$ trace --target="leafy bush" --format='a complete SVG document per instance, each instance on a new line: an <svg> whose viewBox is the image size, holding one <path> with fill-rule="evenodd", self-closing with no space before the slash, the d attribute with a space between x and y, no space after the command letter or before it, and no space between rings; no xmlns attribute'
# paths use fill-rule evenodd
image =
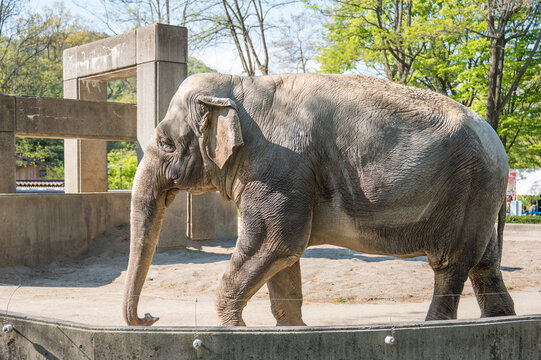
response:
<svg viewBox="0 0 541 360"><path fill-rule="evenodd" d="M512 216L508 215L507 217L506 215L506 223L529 224L541 224L541 216Z"/></svg>
<svg viewBox="0 0 541 360"><path fill-rule="evenodd" d="M115 149L110 150L107 155L108 163L108 189L131 189L133 184L133 180L137 167L137 156L134 144L127 144L125 148ZM120 168L119 164L122 164L122 171Z"/></svg>
<svg viewBox="0 0 541 360"><path fill-rule="evenodd" d="M526 206L526 209L529 209L531 204L531 200L534 200L536 203L537 205L537 200L541 197L537 195L517 195L517 200L523 201L522 202L522 204Z"/></svg>

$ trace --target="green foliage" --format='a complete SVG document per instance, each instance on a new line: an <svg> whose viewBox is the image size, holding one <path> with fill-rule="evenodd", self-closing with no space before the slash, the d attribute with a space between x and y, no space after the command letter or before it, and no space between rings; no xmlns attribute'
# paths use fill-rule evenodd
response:
<svg viewBox="0 0 541 360"><path fill-rule="evenodd" d="M108 160L108 189L131 189L133 185L133 180L137 167L137 156L134 143L126 143L123 148L115 148L109 151L107 156ZM122 168L120 168L120 164L122 164Z"/></svg>
<svg viewBox="0 0 541 360"><path fill-rule="evenodd" d="M342 72L356 69L361 61L378 72L382 70L388 79L402 83L408 82L412 72L412 65L431 43L435 46L448 31L450 24L442 15L445 11L446 6L444 1L432 0L421 0L415 1L413 6L409 6L409 2L366 0L353 0L348 2L337 1L334 9L327 8L331 21L325 25L326 31L325 42L320 51L319 61L322 63L322 72Z"/></svg>
<svg viewBox="0 0 541 360"><path fill-rule="evenodd" d="M203 73L216 72L216 70L211 68L206 65L201 61L195 58L196 57L189 56L188 59L188 65L187 63L188 71L188 76L198 73Z"/></svg>
<svg viewBox="0 0 541 360"><path fill-rule="evenodd" d="M529 208L533 199L536 203L537 205L537 201L540 197L541 196L531 195L517 195L517 200L523 201L522 202L523 206L525 205L527 210Z"/></svg>
<svg viewBox="0 0 541 360"><path fill-rule="evenodd" d="M507 215L506 218L506 223L525 224L541 224L541 216L513 216Z"/></svg>
<svg viewBox="0 0 541 360"><path fill-rule="evenodd" d="M46 169L46 175L42 178L47 179L54 179L52 180L64 179L64 168L63 164L60 164L60 165L49 168Z"/></svg>
<svg viewBox="0 0 541 360"><path fill-rule="evenodd" d="M1 35L0 40L0 92L20 95L54 97L62 97L63 93L62 74L62 54L64 49L100 39L104 35L89 31L78 23L77 19L73 17L61 7L53 9L45 9L42 14L35 13L22 16L17 19L17 24L11 33Z"/></svg>
<svg viewBox="0 0 541 360"><path fill-rule="evenodd" d="M107 101L126 103L137 104L136 82L136 78L128 78L126 79L114 80L107 83Z"/></svg>
<svg viewBox="0 0 541 360"><path fill-rule="evenodd" d="M63 150L63 140L53 139L22 138L21 138L17 137L16 140L16 151L19 155L47 163L52 166L57 166L62 164L64 155Z"/></svg>
<svg viewBox="0 0 541 360"><path fill-rule="evenodd" d="M64 174L63 160L64 156L63 145L63 140L55 139L23 138L18 137L16 140L16 153L24 157L47 163L51 167L47 169L46 179L64 179ZM34 164L34 162L27 162L17 161L18 166L24 165L28 166Z"/></svg>

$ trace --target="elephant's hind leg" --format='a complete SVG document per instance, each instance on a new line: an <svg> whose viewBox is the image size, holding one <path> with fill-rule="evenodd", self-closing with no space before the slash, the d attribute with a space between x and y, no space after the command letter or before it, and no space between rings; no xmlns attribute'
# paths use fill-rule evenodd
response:
<svg viewBox="0 0 541 360"><path fill-rule="evenodd" d="M481 260L477 265L470 270L469 276L481 310L481 317L504 316L515 315L514 304L503 281L500 269L500 261L501 253L498 248L498 244L496 230L493 235Z"/></svg>
<svg viewBox="0 0 541 360"><path fill-rule="evenodd" d="M434 292L431 304L427 315L426 320L436 320L457 319L457 311L461 293L468 276L469 267L459 264L453 264L441 269L433 268L435 276Z"/></svg>
<svg viewBox="0 0 541 360"><path fill-rule="evenodd" d="M271 304L271 309L274 316L277 321L277 326L295 326L306 325L302 319L302 290L300 266L300 262L298 261L292 265L282 270L272 277L267 283Z"/></svg>

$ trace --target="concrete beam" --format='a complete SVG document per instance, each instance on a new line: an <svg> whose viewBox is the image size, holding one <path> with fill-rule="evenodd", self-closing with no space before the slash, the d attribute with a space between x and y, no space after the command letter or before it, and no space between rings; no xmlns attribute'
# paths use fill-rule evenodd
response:
<svg viewBox="0 0 541 360"><path fill-rule="evenodd" d="M136 65L136 30L131 31L123 34L110 37L97 41L65 50L63 54L63 79L68 80L111 71L134 66Z"/></svg>
<svg viewBox="0 0 541 360"><path fill-rule="evenodd" d="M129 32L65 50L63 54L63 79L67 80L92 76L97 76L102 80L118 79L132 76L115 75L106 73L127 69L126 71L134 71L128 68L148 62L161 61L179 63L187 63L187 28L162 24L153 24Z"/></svg>
<svg viewBox="0 0 541 360"><path fill-rule="evenodd" d="M133 141L137 139L137 105L96 101L64 99L6 96L0 94L0 114L6 114L5 109L7 102L12 102L14 109L14 126L16 135L26 137L78 139L96 139ZM2 116L1 127L5 128L9 126L6 117Z"/></svg>
<svg viewBox="0 0 541 360"><path fill-rule="evenodd" d="M126 68L109 72L92 75L80 78L82 80L89 80L110 81L119 80L138 76L137 75L137 67L133 66L133 67Z"/></svg>

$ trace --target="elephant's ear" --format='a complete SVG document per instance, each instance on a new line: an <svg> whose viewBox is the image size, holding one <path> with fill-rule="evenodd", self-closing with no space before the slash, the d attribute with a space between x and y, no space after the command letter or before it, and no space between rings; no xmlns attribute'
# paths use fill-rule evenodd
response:
<svg viewBox="0 0 541 360"><path fill-rule="evenodd" d="M243 145L243 139L235 102L228 98L219 98L208 96L201 96L196 100L204 108L199 130L204 139L204 150L210 159L221 169L232 154L234 148Z"/></svg>

